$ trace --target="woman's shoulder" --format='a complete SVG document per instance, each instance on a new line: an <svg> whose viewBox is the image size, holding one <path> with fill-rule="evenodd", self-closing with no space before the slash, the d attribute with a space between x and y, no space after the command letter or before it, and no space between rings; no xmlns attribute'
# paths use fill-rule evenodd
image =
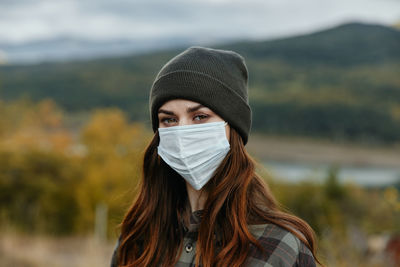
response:
<svg viewBox="0 0 400 267"><path fill-rule="evenodd" d="M250 259L251 263L247 266L315 266L315 260L312 253L309 249L296 235L282 227L274 224L260 224L258 225L249 225L249 229L253 236L256 238L264 250L262 252L253 245L250 254Z"/></svg>

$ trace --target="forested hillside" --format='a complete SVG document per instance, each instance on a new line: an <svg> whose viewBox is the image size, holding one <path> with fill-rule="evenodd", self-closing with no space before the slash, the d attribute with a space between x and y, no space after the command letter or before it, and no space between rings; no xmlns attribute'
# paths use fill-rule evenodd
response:
<svg viewBox="0 0 400 267"><path fill-rule="evenodd" d="M250 102L253 109L253 131L271 134L305 136L314 136L337 140L348 140L366 142L399 143L400 137L400 32L393 28L376 25L357 24L353 23L307 35L269 41L241 42L211 47L235 50L245 56L250 74ZM62 107L69 111L87 110L99 107L118 106L127 112L132 120L148 121L148 91L157 72L172 56L186 48L136 56L104 59L88 61L19 66L0 66L0 99L11 100L23 96L38 100L45 98L52 98Z"/></svg>

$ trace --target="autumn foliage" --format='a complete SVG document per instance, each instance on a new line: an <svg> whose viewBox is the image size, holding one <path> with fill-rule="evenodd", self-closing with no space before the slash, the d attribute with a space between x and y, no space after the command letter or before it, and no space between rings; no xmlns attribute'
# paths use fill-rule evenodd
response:
<svg viewBox="0 0 400 267"><path fill-rule="evenodd" d="M117 227L136 194L136 187L141 175L142 154L152 135L151 131L142 124L131 122L121 110L114 108L100 109L88 112L67 113L62 110L50 99L35 103L25 99L13 102L0 102L0 230L4 232L8 229L28 234L61 235L91 235L95 232L96 210L100 205L107 208L106 226L108 238L115 239L118 235ZM380 266L378 265L365 265L375 254L368 245L371 236L390 236L400 232L400 205L399 184L386 188L363 188L356 185L338 183L337 170L333 168L322 183L306 180L297 184L285 183L269 177L261 165L258 172L266 179L275 195L287 210L306 220L318 234L322 260L336 266ZM341 246L331 246L340 242Z"/></svg>
<svg viewBox="0 0 400 267"><path fill-rule="evenodd" d="M45 100L36 104L26 100L6 104L1 102L0 133L0 216L2 226L11 226L23 231L60 234L85 233L92 231L94 223L96 204L104 204L108 207L109 231L112 233L133 196L134 189L140 174L140 163L141 153L149 134L143 126L128 122L124 114L118 109L105 109L94 111L87 115L66 116L51 100Z"/></svg>

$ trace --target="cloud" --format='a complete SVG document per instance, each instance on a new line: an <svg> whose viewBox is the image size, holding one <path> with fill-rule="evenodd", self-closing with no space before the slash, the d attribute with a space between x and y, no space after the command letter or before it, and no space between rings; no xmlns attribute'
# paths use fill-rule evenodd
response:
<svg viewBox="0 0 400 267"><path fill-rule="evenodd" d="M144 39L166 37L195 37L201 40L215 40L227 38L271 38L312 31L317 29L324 28L346 21L363 21L390 24L400 20L400 1L392 0L337 0L333 1L323 0L204 0L147 0L125 1L88 0L84 1L76 0L24 0L20 1L4 0L0 2L0 42L20 42L66 36L98 40L123 39Z"/></svg>

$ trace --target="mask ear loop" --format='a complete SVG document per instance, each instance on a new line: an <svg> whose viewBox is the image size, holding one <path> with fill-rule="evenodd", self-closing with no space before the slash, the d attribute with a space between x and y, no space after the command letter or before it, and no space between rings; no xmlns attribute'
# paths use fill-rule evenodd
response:
<svg viewBox="0 0 400 267"><path fill-rule="evenodd" d="M230 125L225 121L224 122L224 127L226 140L227 140L230 146L230 134L227 138L226 133L226 125Z"/></svg>

